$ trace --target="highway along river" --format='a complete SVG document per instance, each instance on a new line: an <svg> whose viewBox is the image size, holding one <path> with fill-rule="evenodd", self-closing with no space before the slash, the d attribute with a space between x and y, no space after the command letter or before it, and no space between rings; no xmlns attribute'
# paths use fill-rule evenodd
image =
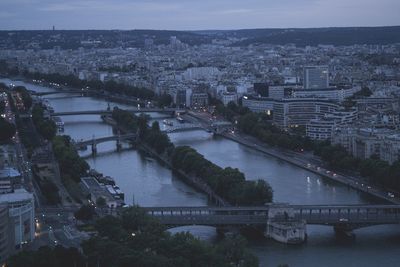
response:
<svg viewBox="0 0 400 267"><path fill-rule="evenodd" d="M269 182L274 190L274 201L296 204L355 204L380 203L380 201L342 185L327 181L317 175L223 138L216 138L204 131L194 131L169 134L171 139L177 145L189 145L196 149L208 159L222 167L230 166L241 169L248 179L263 179ZM356 238L352 241L344 241L336 238L331 227L319 226L307 226L309 239L303 246L288 246L269 240L250 241L249 247L259 257L261 266L275 266L286 263L290 266L397 266L400 261L400 226L379 226L355 230ZM152 159L134 150L124 150L117 153L115 141L98 145L98 155L94 158L90 156L90 149L81 152L81 156L87 156L87 161L91 167L114 178L125 194L126 204L136 203L142 206L199 206L208 204L206 196L194 190L180 181L171 171ZM83 116L66 116L62 118L65 123L65 133L78 140L112 135L112 128L102 122L98 115L87 115ZM106 109L108 104L105 100L87 97L62 98L69 95L56 94L47 98L56 112ZM1 82L22 85L33 91L51 91L55 89L2 78ZM188 228L200 237L206 237L214 234L209 228ZM111 107L129 108L127 106L115 103L109 103ZM164 116L161 114L153 114L153 116Z"/></svg>

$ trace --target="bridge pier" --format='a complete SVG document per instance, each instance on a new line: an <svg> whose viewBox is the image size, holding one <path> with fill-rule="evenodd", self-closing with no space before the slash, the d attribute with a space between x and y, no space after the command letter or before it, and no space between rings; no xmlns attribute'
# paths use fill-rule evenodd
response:
<svg viewBox="0 0 400 267"><path fill-rule="evenodd" d="M92 154L94 157L97 153L97 147L96 143L92 143L91 150L92 148Z"/></svg>
<svg viewBox="0 0 400 267"><path fill-rule="evenodd" d="M334 231L336 236L340 237L351 238L355 238L355 235L353 231L355 229L350 226L346 224L338 224L334 225Z"/></svg>
<svg viewBox="0 0 400 267"><path fill-rule="evenodd" d="M117 151L121 151L122 149L122 145L120 140L119 137L116 141L116 145Z"/></svg>

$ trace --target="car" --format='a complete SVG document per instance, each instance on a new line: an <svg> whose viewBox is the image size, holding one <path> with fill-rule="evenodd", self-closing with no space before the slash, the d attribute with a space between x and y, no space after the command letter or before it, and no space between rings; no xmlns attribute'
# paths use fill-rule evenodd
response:
<svg viewBox="0 0 400 267"><path fill-rule="evenodd" d="M348 222L348 219L344 218L340 218L339 221L342 222Z"/></svg>

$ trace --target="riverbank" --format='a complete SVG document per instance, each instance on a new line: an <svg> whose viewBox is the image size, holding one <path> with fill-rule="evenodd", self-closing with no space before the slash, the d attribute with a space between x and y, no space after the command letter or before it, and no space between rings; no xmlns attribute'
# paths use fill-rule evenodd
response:
<svg viewBox="0 0 400 267"><path fill-rule="evenodd" d="M340 183L357 190L368 194L382 200L395 204L400 204L400 199L396 198L390 197L386 191L368 184L363 181L359 181L359 179L335 173L322 167L310 163L310 159L305 159L292 155L288 156L283 154L284 152L280 150L277 150L267 146L254 138L247 136L245 137L230 133L222 133L218 135L255 150L266 154L289 163L298 167L309 171L325 178L332 181Z"/></svg>

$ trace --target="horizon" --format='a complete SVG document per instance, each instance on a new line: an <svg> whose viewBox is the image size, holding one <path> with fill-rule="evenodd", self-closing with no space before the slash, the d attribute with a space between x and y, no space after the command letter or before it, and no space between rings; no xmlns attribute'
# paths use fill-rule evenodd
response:
<svg viewBox="0 0 400 267"><path fill-rule="evenodd" d="M366 26L336 26L314 27L281 27L259 28L243 28L221 29L192 29L194 30L188 29L187 30L183 29L179 30L175 29L165 29L143 28L121 29L116 28L114 29L106 29L102 28L94 29L96 28L68 29L61 29L55 28L54 31L164 31L187 32L195 32L218 31L234 31L257 30L277 30L292 29L296 30L319 29L333 29L356 28L389 28L400 27L400 24L396 25L388 25ZM0 31L53 31L52 26L47 29L0 29Z"/></svg>

